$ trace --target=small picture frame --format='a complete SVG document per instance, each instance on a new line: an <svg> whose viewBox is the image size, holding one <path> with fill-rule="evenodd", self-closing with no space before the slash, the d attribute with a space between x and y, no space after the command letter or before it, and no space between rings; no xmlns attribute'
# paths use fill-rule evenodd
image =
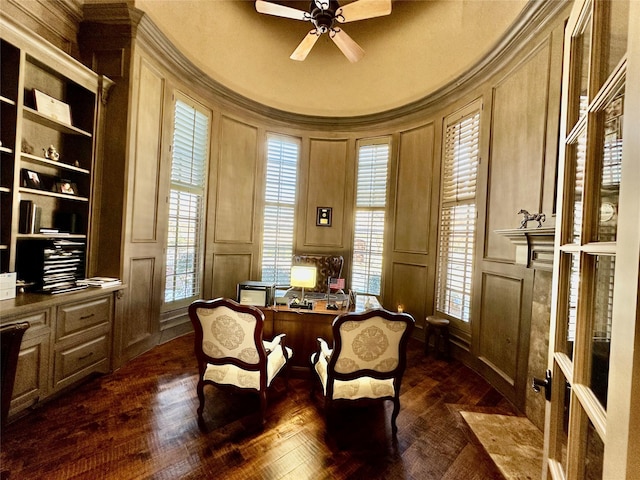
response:
<svg viewBox="0 0 640 480"><path fill-rule="evenodd" d="M70 181L61 179L55 183L54 190L55 192L60 193L71 195L78 195L77 185Z"/></svg>
<svg viewBox="0 0 640 480"><path fill-rule="evenodd" d="M324 227L331 227L332 223L332 207L317 207L317 214L316 225Z"/></svg>
<svg viewBox="0 0 640 480"><path fill-rule="evenodd" d="M38 172L33 171L26 169L22 169L22 186L25 187L35 189L43 189L43 185Z"/></svg>

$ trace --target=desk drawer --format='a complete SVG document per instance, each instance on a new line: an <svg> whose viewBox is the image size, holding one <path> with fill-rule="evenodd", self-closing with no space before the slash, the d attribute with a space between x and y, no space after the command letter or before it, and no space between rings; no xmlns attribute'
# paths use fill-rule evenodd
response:
<svg viewBox="0 0 640 480"><path fill-rule="evenodd" d="M60 341L79 334L90 329L100 325L108 325L111 317L111 296L104 297L77 303L59 306L57 312L56 341Z"/></svg>
<svg viewBox="0 0 640 480"><path fill-rule="evenodd" d="M54 365L54 387L58 388L74 381L84 376L91 371L100 371L105 373L108 369L109 335L103 335L76 346L55 352Z"/></svg>

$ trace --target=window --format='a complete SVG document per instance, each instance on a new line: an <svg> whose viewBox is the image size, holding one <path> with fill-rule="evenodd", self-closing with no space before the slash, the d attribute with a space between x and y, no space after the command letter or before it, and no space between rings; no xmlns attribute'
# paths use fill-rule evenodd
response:
<svg viewBox="0 0 640 480"><path fill-rule="evenodd" d="M172 151L172 157L166 266L165 303L196 298L200 295L203 248L204 205L209 145L209 113L181 100L176 100L175 105L174 128Z"/></svg>
<svg viewBox="0 0 640 480"><path fill-rule="evenodd" d="M267 158L262 259L262 281L275 283L279 285L288 285L290 281L290 274L293 252L294 228L294 219L299 151L299 143L291 139L274 135L267 138Z"/></svg>
<svg viewBox="0 0 640 480"><path fill-rule="evenodd" d="M437 307L439 311L465 322L469 322L470 314L475 231L476 227L476 182L479 160L479 133L480 113L479 106L445 119L444 137L443 168L441 190L441 204L439 232L439 260L437 286Z"/></svg>
<svg viewBox="0 0 640 480"><path fill-rule="evenodd" d="M376 295L380 295L382 274L384 234L388 167L390 148L390 139L386 138L375 141L360 142L358 146L358 161L356 191L356 202L351 286L356 292Z"/></svg>

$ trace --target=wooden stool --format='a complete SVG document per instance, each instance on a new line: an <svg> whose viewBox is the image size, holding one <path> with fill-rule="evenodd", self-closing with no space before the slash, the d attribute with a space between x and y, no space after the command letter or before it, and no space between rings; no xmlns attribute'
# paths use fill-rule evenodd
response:
<svg viewBox="0 0 640 480"><path fill-rule="evenodd" d="M439 357L441 350L445 358L449 358L450 351L449 336L449 320L435 316L429 316L426 318L425 329L425 354L428 354L430 337L435 335L434 342L434 349L437 357Z"/></svg>

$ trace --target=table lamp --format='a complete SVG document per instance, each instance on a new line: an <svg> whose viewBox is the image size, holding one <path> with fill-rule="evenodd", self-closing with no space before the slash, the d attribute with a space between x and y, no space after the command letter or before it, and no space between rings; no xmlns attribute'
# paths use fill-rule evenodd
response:
<svg viewBox="0 0 640 480"><path fill-rule="evenodd" d="M291 271L291 278L290 283L292 287L301 287L302 291L301 296L301 302L305 304L304 295L304 288L312 288L316 286L316 267L310 266L292 266Z"/></svg>

